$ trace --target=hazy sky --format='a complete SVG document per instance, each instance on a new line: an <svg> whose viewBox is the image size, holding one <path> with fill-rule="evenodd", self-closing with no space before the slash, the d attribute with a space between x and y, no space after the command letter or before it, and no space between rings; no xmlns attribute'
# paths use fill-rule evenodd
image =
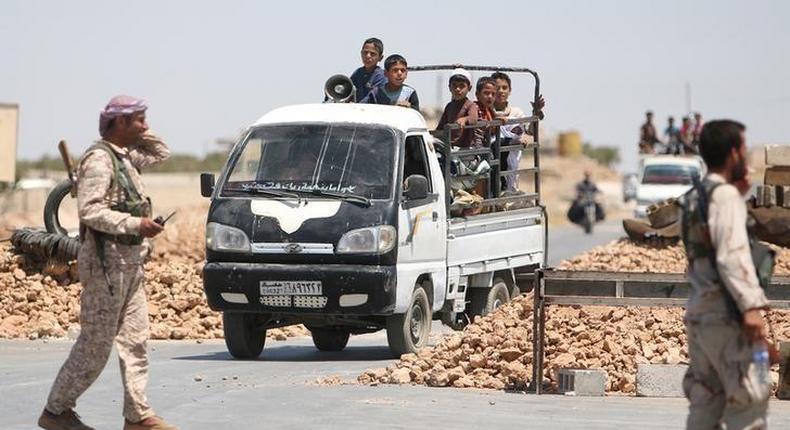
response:
<svg viewBox="0 0 790 430"><path fill-rule="evenodd" d="M402 53L412 65L446 63L523 66L539 71L547 103L545 127L554 131L577 129L592 143L620 145L627 165L634 163L637 131L646 109L653 109L662 129L668 115L682 116L685 112L685 82L692 84L692 110L701 110L706 118L731 117L746 122L751 142L790 142L790 1L524 1L504 2L454 1L343 2L187 1L63 1L3 0L0 4L0 101L20 104L19 158L32 158L56 151L56 141L65 137L75 152L85 149L97 135L97 114L111 96L124 92L149 100L149 125L167 139L174 151L203 154L217 137L230 137L269 110L280 105L320 101L323 82L331 73L349 73L359 66L360 42L374 34L384 40L385 54ZM423 105L436 104L436 74L412 73L408 82L417 88ZM514 79L513 103L527 109L533 81L527 76ZM442 104L449 98L445 87Z"/></svg>

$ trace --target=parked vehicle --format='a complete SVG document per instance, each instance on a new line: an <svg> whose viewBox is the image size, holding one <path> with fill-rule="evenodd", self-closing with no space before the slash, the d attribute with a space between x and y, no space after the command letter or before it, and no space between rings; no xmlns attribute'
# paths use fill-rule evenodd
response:
<svg viewBox="0 0 790 430"><path fill-rule="evenodd" d="M226 165L216 182L212 174L201 174L201 194L211 197L207 228L204 286L210 308L223 312L226 345L235 358L257 358L264 346L266 329L302 323L311 331L315 347L324 352L344 349L350 335L386 329L389 347L395 355L417 351L426 344L434 318L459 329L471 318L489 312L519 292L513 269L535 270L545 264L546 216L540 201L540 186L535 193L499 196L500 178L513 171L500 172L498 161L503 151L523 150L522 145L502 146L497 135L490 148L453 151L429 133L424 119L417 111L394 106L327 103L283 107L268 113L252 125L231 152ZM448 162L439 163L438 156L451 161L472 155L485 156L492 168L484 175L491 187L480 204L483 214L454 216ZM531 145L536 166L528 169L539 185L537 145ZM430 70L449 70L455 66L431 66ZM537 122L537 118L524 118L521 123ZM504 210L511 202L521 209ZM502 70L498 69L466 67L472 70Z"/></svg>
<svg viewBox="0 0 790 430"><path fill-rule="evenodd" d="M635 218L643 218L647 216L647 207L670 198L676 198L682 195L692 187L692 179L694 175L705 176L705 164L699 156L678 156L663 155L659 156L646 156L640 162L639 182L636 192L637 206L635 210Z"/></svg>

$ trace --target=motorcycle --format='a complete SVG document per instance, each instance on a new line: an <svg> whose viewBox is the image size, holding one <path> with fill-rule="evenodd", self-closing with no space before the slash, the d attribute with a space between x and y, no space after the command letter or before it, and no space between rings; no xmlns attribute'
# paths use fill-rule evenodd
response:
<svg viewBox="0 0 790 430"><path fill-rule="evenodd" d="M583 227L586 234L592 234L594 224L599 221L603 220L605 216L601 205L596 202L595 197L595 193L591 191L586 191L578 196L571 206L568 212L568 219L572 222Z"/></svg>

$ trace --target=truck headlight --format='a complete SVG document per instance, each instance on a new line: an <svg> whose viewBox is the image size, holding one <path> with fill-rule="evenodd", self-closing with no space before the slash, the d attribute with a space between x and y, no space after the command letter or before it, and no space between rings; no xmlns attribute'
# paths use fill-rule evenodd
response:
<svg viewBox="0 0 790 430"><path fill-rule="evenodd" d="M395 228L389 225L371 227L352 230L344 234L338 243L336 252L340 254L369 253L383 254L388 252L395 247L397 240L397 234Z"/></svg>
<svg viewBox="0 0 790 430"><path fill-rule="evenodd" d="M246 234L240 229L213 222L209 222L206 228L206 245L207 249L218 251L231 251L250 252L250 243Z"/></svg>

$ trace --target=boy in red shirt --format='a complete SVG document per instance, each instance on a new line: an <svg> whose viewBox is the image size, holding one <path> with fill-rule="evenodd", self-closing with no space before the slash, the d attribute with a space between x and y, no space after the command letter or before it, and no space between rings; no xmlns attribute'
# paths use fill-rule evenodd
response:
<svg viewBox="0 0 790 430"><path fill-rule="evenodd" d="M496 91L496 81L490 77L483 77L477 80L476 89L476 100L469 110L469 123L474 124L480 121L492 121L495 117L495 112L493 107ZM488 146L490 143L489 138L498 132L498 127L489 127L485 129L478 128L474 130L474 135L471 147L477 147Z"/></svg>

